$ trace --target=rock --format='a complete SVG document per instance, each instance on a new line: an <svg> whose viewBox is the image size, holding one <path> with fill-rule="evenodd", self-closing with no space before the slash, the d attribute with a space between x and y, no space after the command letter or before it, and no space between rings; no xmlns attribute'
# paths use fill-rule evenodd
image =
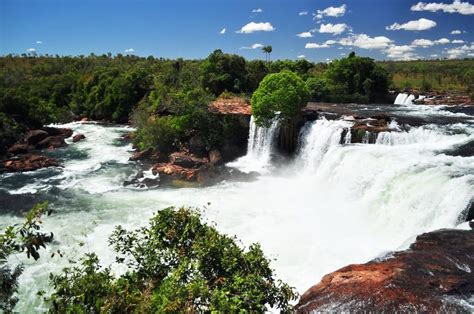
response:
<svg viewBox="0 0 474 314"><path fill-rule="evenodd" d="M81 140L86 138L85 135L84 135L80 133L79 133L75 135L74 135L72 140L73 142L74 143L75 143Z"/></svg>
<svg viewBox="0 0 474 314"><path fill-rule="evenodd" d="M149 148L143 151L138 151L133 154L129 159L131 161L137 161L147 159L151 157L153 153L153 149Z"/></svg>
<svg viewBox="0 0 474 314"><path fill-rule="evenodd" d="M27 133L24 139L25 139L26 142L31 145L35 145L44 139L49 136L48 132L47 132L43 130L32 130Z"/></svg>
<svg viewBox="0 0 474 314"><path fill-rule="evenodd" d="M84 117L79 121L82 122L89 122L89 118L88 117Z"/></svg>
<svg viewBox="0 0 474 314"><path fill-rule="evenodd" d="M463 303L474 294L474 236L474 230L444 229L420 235L408 250L393 253L382 259L376 259L365 264L349 265L323 277L320 283L312 287L302 295L295 309L297 313L324 312L412 312L470 312L469 308L464 308Z"/></svg>
<svg viewBox="0 0 474 314"><path fill-rule="evenodd" d="M222 164L223 160L219 150L215 149L209 152L209 162L213 165L217 165Z"/></svg>
<svg viewBox="0 0 474 314"><path fill-rule="evenodd" d="M14 172L31 171L46 167L59 166L59 164L54 158L50 158L43 155L24 155L18 158L3 160L2 162L4 170L8 172Z"/></svg>
<svg viewBox="0 0 474 314"><path fill-rule="evenodd" d="M159 163L154 165L152 169L153 174L159 174L160 178L160 182L169 179L176 179L188 181L196 181L197 177L197 169L186 168L176 164L166 163Z"/></svg>
<svg viewBox="0 0 474 314"><path fill-rule="evenodd" d="M46 138L41 141L36 145L36 149L44 149L46 148L51 149L55 149L61 147L67 146L66 141L65 143L64 138L61 134L56 136L50 136Z"/></svg>
<svg viewBox="0 0 474 314"><path fill-rule="evenodd" d="M24 154L28 152L28 151L32 149L32 147L27 144L17 143L8 149L8 153L15 155L20 154Z"/></svg>
<svg viewBox="0 0 474 314"><path fill-rule="evenodd" d="M195 135L189 140L188 144L189 152L193 154L195 154L199 156L205 155L207 151L205 142L204 141L202 137L198 135Z"/></svg>
<svg viewBox="0 0 474 314"><path fill-rule="evenodd" d="M213 113L221 114L226 115L240 115L251 116L251 106L249 102L243 98L235 97L226 99L220 98L212 102L209 106L209 111Z"/></svg>
<svg viewBox="0 0 474 314"><path fill-rule="evenodd" d="M68 128L64 128L46 127L40 128L45 131L51 136L62 136L63 138L67 138L73 135L73 130Z"/></svg>
<svg viewBox="0 0 474 314"><path fill-rule="evenodd" d="M191 154L188 154L184 152L177 152L170 154L169 158L171 164L179 166L185 168L197 168L209 162L210 161L206 158L200 158L195 156Z"/></svg>
<svg viewBox="0 0 474 314"><path fill-rule="evenodd" d="M198 169L197 174L196 181L202 186L211 186L219 183L225 180L238 181L242 181L246 182L255 180L259 175L257 172L244 173L236 169L223 166L216 166L209 164L207 164Z"/></svg>

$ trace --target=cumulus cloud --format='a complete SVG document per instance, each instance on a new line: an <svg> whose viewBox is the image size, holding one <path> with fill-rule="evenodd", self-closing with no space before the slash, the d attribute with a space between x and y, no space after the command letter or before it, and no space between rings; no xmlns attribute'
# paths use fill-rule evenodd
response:
<svg viewBox="0 0 474 314"><path fill-rule="evenodd" d="M364 49L382 49L386 48L391 45L393 41L385 36L381 36L371 37L365 34L355 34L349 37L340 39L339 44L346 46L353 46Z"/></svg>
<svg viewBox="0 0 474 314"><path fill-rule="evenodd" d="M386 27L386 30L399 30L418 31L427 30L432 28L436 26L437 24L436 22L428 19L422 18L420 18L420 19L407 22L408 23L401 24L397 23L393 23L392 25Z"/></svg>
<svg viewBox="0 0 474 314"><path fill-rule="evenodd" d="M450 40L446 38L442 38L437 40L421 39L418 39L414 40L411 44L412 47L421 47L425 48L430 47L435 45L439 45L446 44L450 43Z"/></svg>
<svg viewBox="0 0 474 314"><path fill-rule="evenodd" d="M461 34L463 32L460 30L454 30L450 32L450 34L455 35Z"/></svg>
<svg viewBox="0 0 474 314"><path fill-rule="evenodd" d="M274 31L275 29L270 22L260 22L256 23L254 22L250 22L242 27L237 33L242 33L247 34L262 31L268 32L269 31Z"/></svg>
<svg viewBox="0 0 474 314"><path fill-rule="evenodd" d="M224 28L218 33L223 34L227 33L226 32L226 28Z"/></svg>
<svg viewBox="0 0 474 314"><path fill-rule="evenodd" d="M296 35L297 36L301 38L309 38L314 36L310 33L312 32L303 32Z"/></svg>
<svg viewBox="0 0 474 314"><path fill-rule="evenodd" d="M253 8L252 13L260 13L264 11L260 8L256 9L254 9Z"/></svg>
<svg viewBox="0 0 474 314"><path fill-rule="evenodd" d="M132 53L136 51L132 48L128 48L130 49L127 49L123 52L128 53Z"/></svg>
<svg viewBox="0 0 474 314"><path fill-rule="evenodd" d="M308 15L308 12L306 11L301 11L303 12L298 12L300 13L297 15L302 16Z"/></svg>
<svg viewBox="0 0 474 314"><path fill-rule="evenodd" d="M312 14L314 15L316 19L321 19L325 16L334 17L340 17L344 15L346 11L346 6L345 4L338 7L329 7L323 10L317 10L317 12L316 14Z"/></svg>
<svg viewBox="0 0 474 314"><path fill-rule="evenodd" d="M464 15L470 15L474 14L474 6L468 2L463 2L460 0L454 0L452 4L438 3L429 3L419 2L411 7L411 11L428 11L433 12L442 11L446 13L458 13Z"/></svg>
<svg viewBox="0 0 474 314"><path fill-rule="evenodd" d="M242 49L260 49L264 47L264 45L259 43L257 43L253 44L253 45L249 47L244 47L246 46L239 48Z"/></svg>
<svg viewBox="0 0 474 314"><path fill-rule="evenodd" d="M455 44L461 44L466 43L462 40L453 40L452 43Z"/></svg>
<svg viewBox="0 0 474 314"><path fill-rule="evenodd" d="M27 52L32 53L36 52L36 49L34 48L30 48L26 50Z"/></svg>
<svg viewBox="0 0 474 314"><path fill-rule="evenodd" d="M431 54L430 57L433 58L437 58L438 56L438 54Z"/></svg>
<svg viewBox="0 0 474 314"><path fill-rule="evenodd" d="M321 44L313 43L307 43L305 46L306 49L314 49L327 48L331 47L329 45L325 43Z"/></svg>
<svg viewBox="0 0 474 314"><path fill-rule="evenodd" d="M43 42L41 41L36 41L36 44L43 44Z"/></svg>
<svg viewBox="0 0 474 314"><path fill-rule="evenodd" d="M470 54L474 53L474 45L472 42L470 46L465 45L451 49L450 49L446 51L448 59L456 59L466 55L469 56L473 56Z"/></svg>
<svg viewBox="0 0 474 314"><path fill-rule="evenodd" d="M321 24L320 27L318 31L321 33L330 33L334 35L338 35L349 29L349 26L346 24L345 23L335 24L327 23L329 24Z"/></svg>
<svg viewBox="0 0 474 314"><path fill-rule="evenodd" d="M304 55L298 55L297 58L300 59L304 59L307 57Z"/></svg>
<svg viewBox="0 0 474 314"><path fill-rule="evenodd" d="M417 58L418 56L413 52L414 50L411 46L405 45L399 45L401 46L394 45L390 45L384 52L386 53L389 58L397 60L412 60Z"/></svg>

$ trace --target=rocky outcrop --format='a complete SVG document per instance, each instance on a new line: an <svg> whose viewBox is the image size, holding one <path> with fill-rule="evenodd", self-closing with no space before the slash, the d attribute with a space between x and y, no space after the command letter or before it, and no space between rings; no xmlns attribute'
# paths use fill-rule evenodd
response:
<svg viewBox="0 0 474 314"><path fill-rule="evenodd" d="M150 148L143 151L137 151L128 159L131 161L136 161L143 160L147 159L151 157L153 153L153 150Z"/></svg>
<svg viewBox="0 0 474 314"><path fill-rule="evenodd" d="M41 130L32 130L27 133L24 139L26 143L27 143L30 145L35 145L49 136L50 136L47 131Z"/></svg>
<svg viewBox="0 0 474 314"><path fill-rule="evenodd" d="M470 312L464 307L467 300L474 295L474 230L462 230L444 229L420 235L408 250L392 253L383 258L374 260L365 264L349 265L323 277L320 283L312 287L302 295L295 308L297 313L324 312L340 312L344 311L361 312ZM474 222L470 222L472 229Z"/></svg>
<svg viewBox="0 0 474 314"><path fill-rule="evenodd" d="M85 135L81 134L82 133L77 133L77 134L73 136L72 141L74 143L78 142L86 138Z"/></svg>
<svg viewBox="0 0 474 314"><path fill-rule="evenodd" d="M226 99L224 98L220 98L212 102L209 106L209 111L214 113L226 115L238 115L251 116L251 106L249 102L242 98L236 97Z"/></svg>
<svg viewBox="0 0 474 314"><path fill-rule="evenodd" d="M176 152L169 155L170 162L171 164L186 168L198 168L203 165L208 163L210 159L206 158L202 158L195 156L195 155L184 152Z"/></svg>
<svg viewBox="0 0 474 314"><path fill-rule="evenodd" d="M55 136L49 136L44 139L37 144L35 146L36 149L47 149L45 148L52 150L58 148L67 146L63 136L59 135Z"/></svg>
<svg viewBox="0 0 474 314"><path fill-rule="evenodd" d="M14 155L30 153L35 150L46 149L55 149L61 147L67 146L67 145L64 139L70 137L73 133L72 129L64 128L42 127L44 128L29 131L21 140L9 148L8 152L10 155Z"/></svg>
<svg viewBox="0 0 474 314"><path fill-rule="evenodd" d="M467 95L453 95L438 93L420 93L426 97L424 98L419 98L414 100L414 104L427 105L474 105L474 101Z"/></svg>
<svg viewBox="0 0 474 314"><path fill-rule="evenodd" d="M46 167L59 166L59 164L54 158L50 158L43 155L38 155L34 154L32 155L24 155L20 157L16 158L8 159L2 161L3 171L10 172L16 172L31 171Z"/></svg>

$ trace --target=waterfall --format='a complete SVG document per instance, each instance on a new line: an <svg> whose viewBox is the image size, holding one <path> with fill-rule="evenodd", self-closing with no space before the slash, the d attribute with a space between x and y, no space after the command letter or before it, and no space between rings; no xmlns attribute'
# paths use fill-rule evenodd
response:
<svg viewBox="0 0 474 314"><path fill-rule="evenodd" d="M276 132L278 129L278 120L274 119L269 127L261 127L256 124L253 115L250 120L250 126L247 151L247 154L233 162L227 164L230 166L245 172L256 171L264 171L269 167L274 146Z"/></svg>
<svg viewBox="0 0 474 314"><path fill-rule="evenodd" d="M399 93L396 98L394 102L394 104L401 105L412 105L414 100L417 98L414 95L405 93ZM420 99L425 98L424 96L419 96Z"/></svg>
<svg viewBox="0 0 474 314"><path fill-rule="evenodd" d="M304 168L307 169L316 170L319 164L323 159L326 154L332 148L340 145L342 133L346 129L348 132L344 140L345 143L350 142L350 129L351 123L343 120L329 120L322 118L314 122L308 127L304 129L301 135L301 145L299 155L298 157Z"/></svg>

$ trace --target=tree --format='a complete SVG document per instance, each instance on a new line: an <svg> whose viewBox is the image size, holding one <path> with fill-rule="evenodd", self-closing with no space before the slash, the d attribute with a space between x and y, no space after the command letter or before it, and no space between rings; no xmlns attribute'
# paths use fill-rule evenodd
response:
<svg viewBox="0 0 474 314"><path fill-rule="evenodd" d="M251 99L252 113L256 119L256 123L260 125L268 126L274 118L286 122L291 119L296 115L300 113L301 109L306 105L309 98L309 92L307 87L303 80L295 73L287 70L284 70L278 73L268 75L263 79L258 88L253 94Z"/></svg>
<svg viewBox="0 0 474 314"><path fill-rule="evenodd" d="M266 55L266 60L267 62L270 61L270 55L272 51L272 47L271 45L267 45L262 48L262 50Z"/></svg>
<svg viewBox="0 0 474 314"><path fill-rule="evenodd" d="M130 271L118 278L113 277L109 268L101 268L96 254L86 254L79 266L65 269L62 273L51 277L54 290L49 300L52 312L65 313L71 312L88 313L202 313L264 313L272 307L288 313L291 308L289 302L297 298L293 288L275 278L268 259L264 256L259 244L252 244L247 250L237 245L235 238L221 234L213 227L205 223L198 212L187 208L167 208L158 212L150 221L150 225L133 231L128 231L118 226L108 241L118 254L117 263L126 265Z"/></svg>

